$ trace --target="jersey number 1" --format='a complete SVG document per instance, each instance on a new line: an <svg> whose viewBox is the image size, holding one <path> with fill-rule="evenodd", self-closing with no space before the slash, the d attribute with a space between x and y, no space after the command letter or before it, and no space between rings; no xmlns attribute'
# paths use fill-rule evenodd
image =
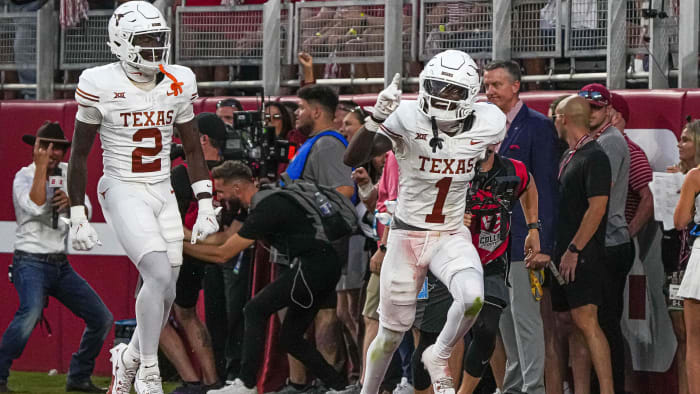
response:
<svg viewBox="0 0 700 394"><path fill-rule="evenodd" d="M141 147L135 148L132 153L132 172L136 173L153 172L161 170L161 159L159 158L147 163L143 163L143 156L156 156L162 149L162 136L159 128L147 128L145 129L139 129L133 136L133 142L139 142L148 138L154 138L155 142L155 147L151 148Z"/></svg>
<svg viewBox="0 0 700 394"><path fill-rule="evenodd" d="M438 189L438 193L434 204L432 213L426 216L425 223L444 223L445 219L445 215L442 214L443 207L452 181L452 177L446 177L439 180L435 185Z"/></svg>

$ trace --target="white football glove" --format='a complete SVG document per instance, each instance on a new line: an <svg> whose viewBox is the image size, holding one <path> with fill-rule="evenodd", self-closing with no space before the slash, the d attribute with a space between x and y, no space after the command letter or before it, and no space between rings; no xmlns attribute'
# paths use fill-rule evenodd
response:
<svg viewBox="0 0 700 394"><path fill-rule="evenodd" d="M70 233L73 249L80 251L87 251L92 249L96 245L103 245L100 241L97 233L90 224L85 214L85 208L82 204L76 206L72 206L70 210L71 214L70 221Z"/></svg>
<svg viewBox="0 0 700 394"><path fill-rule="evenodd" d="M219 230L219 224L217 220L217 214L221 209L220 207L215 210L212 204L212 198L205 198L198 200L198 213L196 221L192 229L191 242L194 245L198 239L202 240Z"/></svg>
<svg viewBox="0 0 700 394"><path fill-rule="evenodd" d="M379 121L384 121L392 113L397 109L400 103L401 95L402 93L399 86L400 80L401 78L399 73L397 73L390 84L385 89L379 93L377 100L374 106L373 117Z"/></svg>

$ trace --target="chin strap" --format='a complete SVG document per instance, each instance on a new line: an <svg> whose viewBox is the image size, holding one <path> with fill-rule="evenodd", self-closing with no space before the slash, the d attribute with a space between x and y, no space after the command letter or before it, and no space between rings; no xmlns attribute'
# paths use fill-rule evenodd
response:
<svg viewBox="0 0 700 394"><path fill-rule="evenodd" d="M433 153L437 153L437 149L442 149L444 140L443 139L439 137L439 130L437 124L437 123L435 116L431 117L431 121L433 133L433 137L430 139L429 144L432 149L433 149Z"/></svg>
<svg viewBox="0 0 700 394"><path fill-rule="evenodd" d="M128 78L133 81L139 83L143 83L152 82L155 78L155 70L143 70L126 62L121 62L122 67L126 73Z"/></svg>
<svg viewBox="0 0 700 394"><path fill-rule="evenodd" d="M172 89L172 93L176 96L183 92L182 85L184 84L183 82L179 82L173 75L167 72L164 68L162 64L159 64L159 70L172 81L170 88Z"/></svg>

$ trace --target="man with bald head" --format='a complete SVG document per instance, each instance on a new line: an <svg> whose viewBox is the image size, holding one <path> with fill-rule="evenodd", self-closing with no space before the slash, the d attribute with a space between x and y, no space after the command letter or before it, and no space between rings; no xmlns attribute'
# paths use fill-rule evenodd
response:
<svg viewBox="0 0 700 394"><path fill-rule="evenodd" d="M600 278L604 273L606 223L607 205L611 187L611 172L609 160L602 148L590 135L590 105L583 97L573 96L562 101L557 107L554 114L555 126L560 137L568 143L570 149L561 159L558 174L559 188L561 197L557 225L557 238L554 261L565 282L562 286L555 280L552 287L552 304L554 312L570 312L575 327L573 335L588 346L593 364L600 383L600 394L613 394L613 384L609 346L598 322L598 308L602 301L602 284Z"/></svg>

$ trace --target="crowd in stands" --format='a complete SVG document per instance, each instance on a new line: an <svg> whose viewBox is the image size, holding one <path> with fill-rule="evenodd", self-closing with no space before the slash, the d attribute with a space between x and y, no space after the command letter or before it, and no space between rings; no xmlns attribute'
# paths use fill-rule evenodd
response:
<svg viewBox="0 0 700 394"><path fill-rule="evenodd" d="M299 14L298 45L295 49L326 59L328 64L316 65L316 74L325 78L363 78L383 76L383 64L376 62L349 62L335 60L344 57L383 57L384 23L384 7L374 5L326 6L319 0L319 7L304 7ZM563 61L561 48L555 49L556 25L564 31L570 23L572 31L571 47L580 50L605 48L606 38L603 5L595 0L572 0L570 16L565 10L570 6L564 0L559 9L555 0L513 5L513 47L551 52L553 58ZM482 1L432 3L425 5L425 47L419 57L424 60L445 49L458 49L468 52L484 66L490 56L492 44L492 6ZM207 36L201 35L202 40L194 39L205 23L231 24L231 29L221 26L213 28L234 46L227 49L227 55L217 52L217 56L252 57L262 49L262 21L260 15L222 16L219 21L184 14L182 22L186 30L188 22L192 24L193 35L181 42L179 50L193 49L193 53L217 51L219 47ZM2 83L36 83L35 71L25 66L35 57L29 56L35 48L31 20L15 20L16 26L8 29L0 50L7 59L13 59L19 69L2 71ZM649 46L649 18L642 17L642 10L649 3L638 0L629 0L628 8L627 46L636 53L627 57L628 69L632 71L648 71L648 56L637 51ZM260 65L238 65L194 66L198 81L227 81L260 80ZM159 0L154 3L162 12L174 15L176 7L262 4L265 0L199 0L181 1ZM418 33L412 29L410 14L403 17L405 72L406 76L417 76L422 62L405 58L411 47L407 38ZM545 75L558 69L547 58L526 56L523 61L525 72L530 75ZM46 0L1 0L0 11L33 12L45 5ZM245 95L253 91L218 87L201 89L200 96ZM19 90L0 90L0 99L35 98L31 89ZM55 83L76 83L79 71L71 69L55 73ZM89 0L87 4L90 10L112 9L124 1ZM357 85L340 88L341 93L372 93L380 86ZM282 80L296 79L296 66L283 64ZM679 6L675 0L669 4L670 16L677 18ZM71 90L56 90L55 98L72 98ZM288 37L293 34L283 22L282 35ZM587 62L577 65L577 71L586 71ZM601 58L591 54L594 69ZM293 90L283 89L283 94L294 94ZM69 6L61 4L61 10Z"/></svg>

